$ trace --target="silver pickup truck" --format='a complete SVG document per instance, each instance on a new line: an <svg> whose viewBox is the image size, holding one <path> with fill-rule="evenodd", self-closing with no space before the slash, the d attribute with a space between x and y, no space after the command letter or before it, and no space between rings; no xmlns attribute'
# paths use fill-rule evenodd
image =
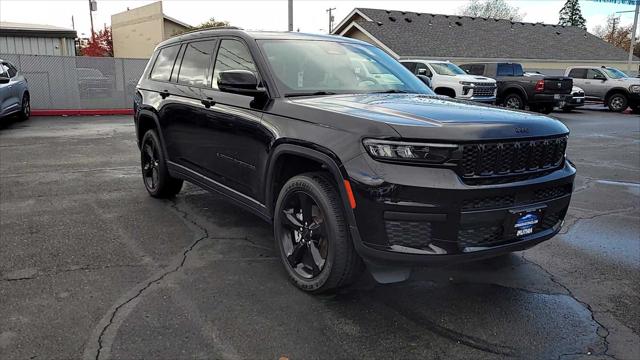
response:
<svg viewBox="0 0 640 360"><path fill-rule="evenodd" d="M601 101L612 111L617 112L621 112L625 110L629 107L636 113L640 113L640 79L631 77L623 72L615 68L603 66L599 67L593 66L575 66L566 69L565 75L573 78L573 83L584 90L586 100L592 100Z"/></svg>

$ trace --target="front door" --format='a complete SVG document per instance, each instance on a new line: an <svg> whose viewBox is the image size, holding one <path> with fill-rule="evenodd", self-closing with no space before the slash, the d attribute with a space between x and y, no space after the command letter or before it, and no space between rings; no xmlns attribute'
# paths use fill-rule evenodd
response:
<svg viewBox="0 0 640 360"><path fill-rule="evenodd" d="M261 161L260 151L264 152L264 134L261 121L262 113L256 107L254 97L218 91L217 81L221 71L230 70L248 70L254 72L260 78L252 56L246 44L239 39L231 38L225 38L220 40L213 69L213 73L211 86L202 90L203 102L208 105L204 112L204 116L199 125L200 134L207 139L206 143L199 144L199 160L205 164L208 174L222 184L251 197L257 200L261 200L261 193L260 188L263 165Z"/></svg>

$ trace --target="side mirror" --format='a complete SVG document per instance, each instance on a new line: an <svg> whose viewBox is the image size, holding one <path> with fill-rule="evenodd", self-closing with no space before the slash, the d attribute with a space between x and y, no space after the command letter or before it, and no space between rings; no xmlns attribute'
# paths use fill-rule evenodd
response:
<svg viewBox="0 0 640 360"><path fill-rule="evenodd" d="M431 79L428 77L424 75L417 75L418 79L419 79L426 85L430 88L432 88L432 86Z"/></svg>
<svg viewBox="0 0 640 360"><path fill-rule="evenodd" d="M0 76L0 84L5 84L10 82L10 78L8 77Z"/></svg>
<svg viewBox="0 0 640 360"><path fill-rule="evenodd" d="M258 81L256 76L253 72L246 70L227 70L219 73L219 77L217 84L220 91L221 91L251 96L257 96L266 92L266 89L258 87Z"/></svg>

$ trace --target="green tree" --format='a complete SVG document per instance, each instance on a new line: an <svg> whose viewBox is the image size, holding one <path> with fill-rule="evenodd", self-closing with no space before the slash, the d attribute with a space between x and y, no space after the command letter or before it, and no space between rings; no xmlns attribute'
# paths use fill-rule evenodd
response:
<svg viewBox="0 0 640 360"><path fill-rule="evenodd" d="M568 26L576 26L586 30L586 19L582 16L580 7L579 0L567 0L563 7L559 13L559 25Z"/></svg>
<svg viewBox="0 0 640 360"><path fill-rule="evenodd" d="M227 21L219 21L212 17L208 20L196 26L188 28L188 29L181 31L175 32L173 35L175 36L187 32L212 28L231 26L229 25L231 24Z"/></svg>
<svg viewBox="0 0 640 360"><path fill-rule="evenodd" d="M477 17L481 17L499 19L505 19L513 21L522 21L525 14L521 13L518 7L511 6L504 0L471 0L467 5L457 10L460 15Z"/></svg>

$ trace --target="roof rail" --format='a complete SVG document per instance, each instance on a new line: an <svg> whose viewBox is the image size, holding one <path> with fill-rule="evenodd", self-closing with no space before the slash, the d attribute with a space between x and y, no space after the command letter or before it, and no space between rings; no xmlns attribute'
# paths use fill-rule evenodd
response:
<svg viewBox="0 0 640 360"><path fill-rule="evenodd" d="M244 30L244 29L239 27L233 26L222 26L218 27L201 28L190 30L180 34L181 35L183 35L197 32L201 31L218 30Z"/></svg>

